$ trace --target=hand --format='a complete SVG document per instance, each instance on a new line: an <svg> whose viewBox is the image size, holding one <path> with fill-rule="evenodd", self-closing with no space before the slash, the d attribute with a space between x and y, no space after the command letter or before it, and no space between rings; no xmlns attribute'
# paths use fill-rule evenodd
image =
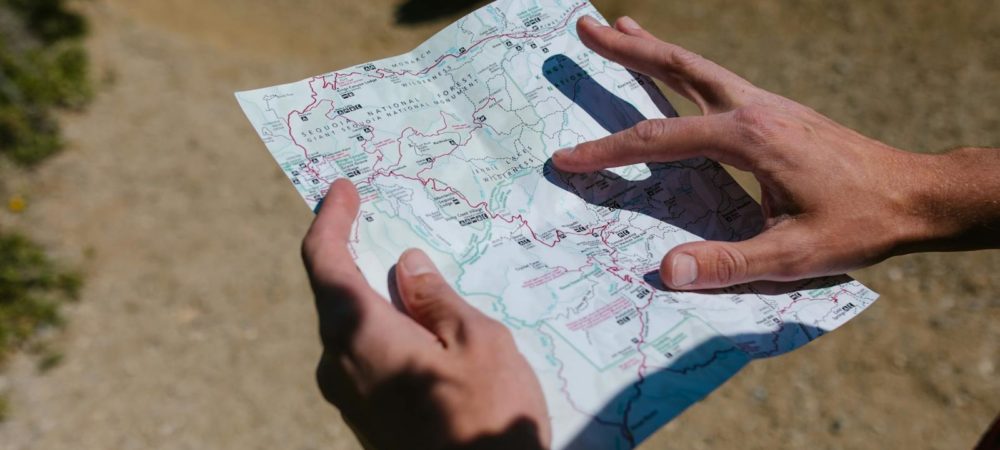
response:
<svg viewBox="0 0 1000 450"><path fill-rule="evenodd" d="M303 242L303 257L315 294L324 351L317 370L317 381L325 398L338 407L366 447L382 449L547 449L550 436L550 423L540 384L523 356L518 351L508 330L466 303L448 285L425 254L419 250L409 250L401 256L395 271L397 287L407 314L401 313L371 288L356 267L347 246L360 201L354 186L347 180L334 181L322 207Z"/></svg>
<svg viewBox="0 0 1000 450"><path fill-rule="evenodd" d="M666 162L704 156L754 174L762 189L762 207L766 220L763 232L743 242L694 242L677 246L664 257L659 273L665 284L675 289L708 289L759 280L785 281L846 272L903 252L928 248L926 243L971 230L974 224L957 222L942 205L955 203L933 200L939 196L928 192L928 186L941 186L940 176L951 163L941 157L908 153L867 138L802 105L763 90L710 61L677 46L660 41L627 17L619 19L612 29L587 16L578 22L579 35L587 46L608 59L657 78L699 106L704 116L643 121L629 130L554 153L553 162L561 171L586 172L644 162ZM991 180L997 177L979 169L981 179ZM1000 216L979 221L988 224Z"/></svg>

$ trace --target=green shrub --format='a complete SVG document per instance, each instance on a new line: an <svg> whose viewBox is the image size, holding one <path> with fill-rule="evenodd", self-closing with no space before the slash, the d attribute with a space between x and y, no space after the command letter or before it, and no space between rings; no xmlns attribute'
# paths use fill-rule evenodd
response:
<svg viewBox="0 0 1000 450"><path fill-rule="evenodd" d="M66 9L64 0L0 0L0 3L6 4L9 8L23 17L27 28L36 36L49 44L63 39L81 38L87 31L86 21L81 16Z"/></svg>
<svg viewBox="0 0 1000 450"><path fill-rule="evenodd" d="M0 106L0 142L5 143L0 150L14 161L27 166L34 165L61 149L61 142L58 131L50 117L39 114L32 114L22 109Z"/></svg>
<svg viewBox="0 0 1000 450"><path fill-rule="evenodd" d="M0 361L11 351L24 345L42 328L61 325L59 308L62 303L78 298L82 280L78 274L60 269L45 253L41 247L22 236L15 234L0 234Z"/></svg>
<svg viewBox="0 0 1000 450"><path fill-rule="evenodd" d="M63 0L0 0L0 158L4 157L24 166L35 165L62 148L58 126L52 115L53 108L80 108L88 102L92 94L88 77L88 58L78 39L86 33L86 23L82 17L65 9ZM44 372L59 364L63 354L48 347L47 341L35 338L39 331L62 324L60 305L78 297L82 279L78 274L62 269L48 257L41 247L19 234L0 232L0 367L13 350L24 349L39 354L38 370ZM7 414L10 406L4 392L0 392L0 422ZM0 178L0 193L4 185Z"/></svg>
<svg viewBox="0 0 1000 450"><path fill-rule="evenodd" d="M0 153L21 165L32 166L61 149L59 131L50 115L53 108L82 108L92 96L88 70L88 56L77 39L86 32L86 24L82 17L64 9L62 0L0 0L0 14L23 19L0 21Z"/></svg>

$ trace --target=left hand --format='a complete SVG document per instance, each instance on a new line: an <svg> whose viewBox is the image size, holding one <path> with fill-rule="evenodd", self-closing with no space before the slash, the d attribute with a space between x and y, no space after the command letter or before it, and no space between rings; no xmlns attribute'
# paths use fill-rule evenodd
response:
<svg viewBox="0 0 1000 450"><path fill-rule="evenodd" d="M366 446L383 450L404 449L546 449L550 438L550 421L540 384L523 356L519 353L508 329L473 308L452 290L422 250L406 250L396 266L396 282L406 313L400 312L371 288L355 265L347 246L360 201L353 184L344 179L334 182L302 245L302 254L315 295L324 350L317 371L317 380L324 397L338 408Z"/></svg>

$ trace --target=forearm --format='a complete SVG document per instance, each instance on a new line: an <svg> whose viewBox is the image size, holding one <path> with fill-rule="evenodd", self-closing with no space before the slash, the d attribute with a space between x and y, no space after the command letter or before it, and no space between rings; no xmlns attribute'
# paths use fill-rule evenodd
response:
<svg viewBox="0 0 1000 450"><path fill-rule="evenodd" d="M922 235L905 240L900 247L900 254L918 251L952 251L1000 248L1000 149L984 148L960 148L940 155L920 155L915 157L912 172L919 175L912 177L912 209L922 223Z"/></svg>

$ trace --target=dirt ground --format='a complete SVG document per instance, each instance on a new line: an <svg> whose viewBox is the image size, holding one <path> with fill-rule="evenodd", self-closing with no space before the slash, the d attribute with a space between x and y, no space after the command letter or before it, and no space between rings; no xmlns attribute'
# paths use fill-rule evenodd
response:
<svg viewBox="0 0 1000 450"><path fill-rule="evenodd" d="M409 27L394 25L395 0L342 1L326 0L93 0L79 3L94 25L89 44L100 86L97 99L86 112L62 118L70 148L31 175L3 172L11 188L28 195L29 209L20 216L3 218L83 267L88 279L81 302L68 309L68 326L58 341L66 359L59 367L39 375L30 357L18 356L0 382L11 398L11 418L0 426L0 449L358 449L336 411L323 402L311 376L319 351L310 295L298 257L298 244L311 216L240 113L231 92L287 81L408 50L456 17L451 16ZM1000 251L899 257L853 275L884 295L871 309L841 329L791 354L755 363L653 437L643 448L854 449L969 449L1000 408ZM961 144L1000 145L1000 6L994 0L942 2L928 0L843 2L777 0L680 2L597 0L608 17L629 13L659 35L715 59L762 86L798 100L869 135L914 151L936 151Z"/></svg>

